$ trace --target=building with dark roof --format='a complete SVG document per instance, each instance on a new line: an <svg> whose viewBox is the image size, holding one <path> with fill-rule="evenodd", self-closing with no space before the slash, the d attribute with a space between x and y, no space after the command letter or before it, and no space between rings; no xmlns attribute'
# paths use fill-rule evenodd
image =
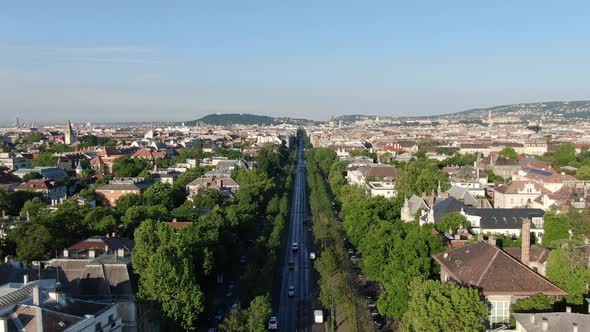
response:
<svg viewBox="0 0 590 332"><path fill-rule="evenodd" d="M490 327L509 324L510 307L516 300L539 294L551 296L565 296L566 292L549 281L529 267L529 258L530 246L523 241L522 251L524 260L520 261L493 244L484 241L480 241L455 249L433 255L433 259L441 266L441 282L456 282L464 286L479 288L491 308L489 319Z"/></svg>
<svg viewBox="0 0 590 332"><path fill-rule="evenodd" d="M107 332L111 331L118 332L126 330L120 315L119 304L115 303L90 301L70 297L63 293L58 282L52 279L30 281L25 280L21 283L11 283L0 286L0 331L5 332L30 331L53 332L61 331L84 332L102 331Z"/></svg>
<svg viewBox="0 0 590 332"><path fill-rule="evenodd" d="M544 211L540 209L530 208L508 208L504 209L484 208L479 208L465 207L462 212L466 219L471 222L471 228L474 233L479 234L486 234L507 235L515 237L520 237L521 233L522 223L524 219L531 219L532 223L531 230L539 241L542 239L544 231Z"/></svg>

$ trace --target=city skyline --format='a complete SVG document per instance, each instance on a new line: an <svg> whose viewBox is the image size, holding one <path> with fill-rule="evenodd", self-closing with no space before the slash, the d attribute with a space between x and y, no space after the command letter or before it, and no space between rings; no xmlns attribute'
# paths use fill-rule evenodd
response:
<svg viewBox="0 0 590 332"><path fill-rule="evenodd" d="M513 103L590 99L587 90L590 68L584 64L590 50L584 43L590 24L581 18L589 5L581 3L561 6L532 2L513 4L493 4L483 7L460 1L453 5L432 3L416 5L381 3L372 6L340 2L276 4L258 1L245 4L196 4L184 2L172 7L156 4L139 6L138 2L108 5L38 4L34 7L21 4L9 4L0 16L0 113L12 123L17 115L24 120L94 122L139 121L189 121L211 113L246 113L325 120L343 114L373 114L387 116L432 115Z"/></svg>

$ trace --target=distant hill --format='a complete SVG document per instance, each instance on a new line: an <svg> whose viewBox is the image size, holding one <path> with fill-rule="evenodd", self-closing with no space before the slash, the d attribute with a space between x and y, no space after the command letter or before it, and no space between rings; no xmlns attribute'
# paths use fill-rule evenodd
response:
<svg viewBox="0 0 590 332"><path fill-rule="evenodd" d="M199 119L187 122L185 122L185 125L192 126L198 122L206 124L223 126L240 125L270 125L275 124L279 122L273 117L241 113L237 114L213 114L207 115Z"/></svg>
<svg viewBox="0 0 590 332"><path fill-rule="evenodd" d="M515 104L495 106L487 108L477 108L458 112L439 115L417 116L403 116L395 117L379 116L380 119L384 120L388 118L393 118L399 120L408 120L429 119L434 121L442 119L446 119L454 121L474 121L478 122L487 120L491 114L492 120L506 121L511 119L515 122L525 122L536 121L541 119L559 121L575 121L575 119L590 119L590 101L552 101L550 102L540 102ZM374 119L378 116L373 115L369 115L349 114L351 115L342 115L335 118L336 121L351 122L368 119Z"/></svg>
<svg viewBox="0 0 590 332"><path fill-rule="evenodd" d="M472 109L460 112L439 116L451 119L486 119L490 113L492 117L502 116L503 117L511 117L526 120L545 118L548 119L563 119L590 118L590 101L554 101L550 102L545 102L527 103L504 105L485 108Z"/></svg>

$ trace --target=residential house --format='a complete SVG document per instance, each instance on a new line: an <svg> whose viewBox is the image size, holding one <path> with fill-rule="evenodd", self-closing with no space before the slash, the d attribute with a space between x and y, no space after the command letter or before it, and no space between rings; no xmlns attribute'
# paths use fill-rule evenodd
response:
<svg viewBox="0 0 590 332"><path fill-rule="evenodd" d="M72 298L66 295L61 288L61 283L54 280L48 279L29 281L25 279L23 283L11 283L0 286L0 331L4 332L15 331L28 331L51 332L65 331L70 332L93 332L98 331L111 332L130 331L125 325L119 314L119 305L115 303L108 303Z"/></svg>
<svg viewBox="0 0 590 332"><path fill-rule="evenodd" d="M455 282L463 286L479 288L490 308L490 314L488 318L489 327L494 328L501 326L509 326L511 305L517 300L539 294L551 296L563 296L568 294L529 267L530 243L523 239L521 262L496 246L485 241L480 241L454 249L436 254L432 256L441 267L440 277L442 282Z"/></svg>
<svg viewBox="0 0 590 332"><path fill-rule="evenodd" d="M6 170L2 170L4 171L0 171L0 189L7 191L12 191L16 189L22 182L22 180L17 176Z"/></svg>
<svg viewBox="0 0 590 332"><path fill-rule="evenodd" d="M121 150L116 148L110 147L103 147L98 151L98 155L94 157L90 160L90 164L93 169L99 173L112 173L113 162L117 159L127 155Z"/></svg>
<svg viewBox="0 0 590 332"><path fill-rule="evenodd" d="M549 168L544 169L530 168L526 168L519 171L513 178L513 180L530 181L538 184L542 186L551 192L555 192L559 191L562 187L568 183L573 183L577 181L575 177L568 175L564 173L560 173L556 172Z"/></svg>
<svg viewBox="0 0 590 332"><path fill-rule="evenodd" d="M96 188L96 195L99 202L104 206L116 206L116 202L121 196L129 194L136 194L140 195L154 183L141 177L134 178L117 178L112 180L106 185Z"/></svg>
<svg viewBox="0 0 590 332"><path fill-rule="evenodd" d="M6 167L10 170L15 170L23 168L31 168L31 163L30 159L12 152L0 152L0 166Z"/></svg>
<svg viewBox="0 0 590 332"><path fill-rule="evenodd" d="M485 197L485 188L487 187L488 181L487 175L483 172L476 166L464 166L454 170L449 171L449 181L451 186L463 188L468 190L470 194L476 197Z"/></svg>
<svg viewBox="0 0 590 332"><path fill-rule="evenodd" d="M132 158L138 158L147 160L150 162L155 163L157 159L164 159L168 156L166 150L157 150L153 151L150 149L139 149L132 154Z"/></svg>
<svg viewBox="0 0 590 332"><path fill-rule="evenodd" d="M533 206L541 208L545 210L550 210L560 212L566 212L572 209L582 210L590 207L590 198L588 194L588 190L584 188L577 188L568 186L564 186L559 190L555 192L545 194L533 201Z"/></svg>
<svg viewBox="0 0 590 332"><path fill-rule="evenodd" d="M211 189L219 192L222 196L226 197L230 197L234 195L239 189L239 184L234 180L230 177L210 177L204 176L198 178L194 180L186 186L187 191L189 200L201 193Z"/></svg>
<svg viewBox="0 0 590 332"><path fill-rule="evenodd" d="M491 170L494 174L503 178L507 179L511 177L516 174L520 170L521 166L518 162L505 157L501 156L497 153L491 153L486 157L482 158L477 161L477 167L481 169L487 170Z"/></svg>
<svg viewBox="0 0 590 332"><path fill-rule="evenodd" d="M551 192L539 184L531 181L514 181L509 184L502 185L494 189L493 196L494 194L494 208L506 208L529 207L534 206L534 201L543 195Z"/></svg>
<svg viewBox="0 0 590 332"><path fill-rule="evenodd" d="M388 181L378 181L374 182L372 181L367 184L367 190L370 196L373 197L378 196L382 196L386 198L390 198L394 197L396 193L395 186L394 182Z"/></svg>
<svg viewBox="0 0 590 332"><path fill-rule="evenodd" d="M374 182L379 181L390 182L394 182L397 175L395 168L391 165L370 163L365 166L364 165L358 166L349 166L347 170L347 179L349 183L356 185L365 186L367 181Z"/></svg>
<svg viewBox="0 0 590 332"><path fill-rule="evenodd" d="M132 331L145 330L141 328L146 324L141 306L137 302L135 291L136 287L131 278L131 254L134 247L134 240L113 236L95 236L70 246L57 257L47 262L46 274L57 276L60 281L63 292L70 297L105 303L117 303L117 315L122 319L124 326L122 331Z"/></svg>
<svg viewBox="0 0 590 332"><path fill-rule="evenodd" d="M515 321L515 332L537 332L552 331L577 332L590 331L590 315L579 313L572 313L570 307L566 307L566 312L530 313L515 313L513 314Z"/></svg>
<svg viewBox="0 0 590 332"><path fill-rule="evenodd" d="M503 235L515 237L520 237L523 221L527 219L532 220L531 231L540 242L544 232L544 211L541 209L527 208L502 208L498 209L490 208L481 208L465 207L461 212L471 224L472 232L476 234L484 234Z"/></svg>
<svg viewBox="0 0 590 332"><path fill-rule="evenodd" d="M417 216L420 224L429 223L437 225L446 214L454 212L459 212L467 206L471 206L477 208L486 208L491 207L486 199L479 199L472 196L467 189L457 187L453 187L447 192L442 192L440 185L437 193L427 196L424 192L422 196L414 195L408 199L405 199L401 211L401 219L407 222L414 221Z"/></svg>
<svg viewBox="0 0 590 332"><path fill-rule="evenodd" d="M546 142L544 141L529 141L524 143L524 152L522 152L526 155L537 155L539 156L545 154L548 150L548 146Z"/></svg>
<svg viewBox="0 0 590 332"><path fill-rule="evenodd" d="M30 180L19 185L16 190L30 191L38 193L42 193L44 197L52 203L52 205L63 202L67 197L67 190L65 186L61 185L54 181L50 180Z"/></svg>
<svg viewBox="0 0 590 332"><path fill-rule="evenodd" d="M55 180L60 180L68 176L67 172L64 169L56 167L36 167L32 168L26 168L28 169L22 168L17 170L12 173L22 179L26 175L35 172L40 174L44 179Z"/></svg>
<svg viewBox="0 0 590 332"><path fill-rule="evenodd" d="M166 183L172 185L173 185L175 181L181 173L180 173L176 171L164 170L162 171L154 171L150 172L152 181L159 183L157 182Z"/></svg>
<svg viewBox="0 0 590 332"><path fill-rule="evenodd" d="M459 153L464 154L480 154L486 156L490 153L490 147L488 144L474 143L464 143L460 145Z"/></svg>

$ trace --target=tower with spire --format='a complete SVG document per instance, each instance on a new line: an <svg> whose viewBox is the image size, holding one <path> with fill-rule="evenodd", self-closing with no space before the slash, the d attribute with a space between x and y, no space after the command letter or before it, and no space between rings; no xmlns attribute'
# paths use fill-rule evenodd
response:
<svg viewBox="0 0 590 332"><path fill-rule="evenodd" d="M75 142L76 140L75 134L74 134L70 120L68 120L67 125L65 130L64 139L64 143L67 145L69 145Z"/></svg>

